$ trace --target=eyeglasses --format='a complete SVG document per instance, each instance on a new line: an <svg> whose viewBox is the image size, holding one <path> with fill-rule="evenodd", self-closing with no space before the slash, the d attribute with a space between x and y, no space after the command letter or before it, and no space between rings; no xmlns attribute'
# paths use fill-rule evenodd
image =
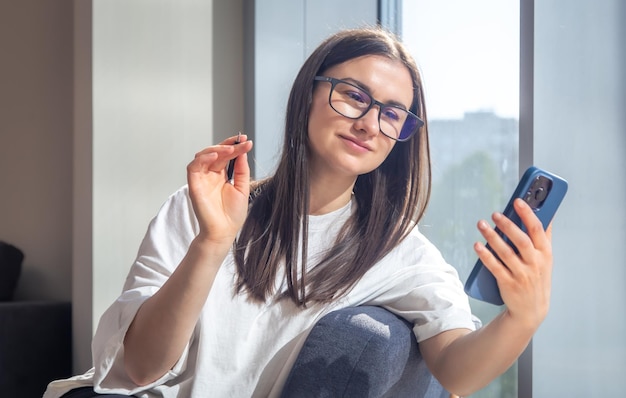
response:
<svg viewBox="0 0 626 398"><path fill-rule="evenodd" d="M407 141L418 129L424 125L423 120L411 112L398 106L384 104L374 99L371 95L361 88L351 83L339 79L322 76L316 76L313 80L327 82L331 83L331 88L329 96L329 106L339 114L350 119L358 119L364 116L374 105L378 105L379 109L378 117L379 125L379 129L385 136L398 141Z"/></svg>

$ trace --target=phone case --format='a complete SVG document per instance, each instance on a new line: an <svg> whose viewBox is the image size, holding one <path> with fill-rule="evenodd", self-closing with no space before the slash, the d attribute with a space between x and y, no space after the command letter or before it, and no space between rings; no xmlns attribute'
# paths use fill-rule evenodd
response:
<svg viewBox="0 0 626 398"><path fill-rule="evenodd" d="M513 201L517 198L522 198L531 206L542 223L545 230L549 224L567 192L568 184L566 180L554 174L533 166L528 169L521 178L503 213L517 225L527 232L519 217L513 208ZM495 278L479 259L476 263L465 284L465 291L470 297L496 305L504 304ZM514 245L496 229L505 240L515 249Z"/></svg>

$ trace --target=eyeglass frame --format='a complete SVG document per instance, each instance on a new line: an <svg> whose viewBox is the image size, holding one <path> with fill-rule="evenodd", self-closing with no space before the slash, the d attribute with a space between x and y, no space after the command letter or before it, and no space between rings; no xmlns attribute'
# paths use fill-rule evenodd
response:
<svg viewBox="0 0 626 398"><path fill-rule="evenodd" d="M331 88L329 92L328 101L330 107L338 114L352 120L357 120L363 117L371 110L374 105L378 105L378 117L379 131L388 138L401 142L405 142L411 139L420 128L424 126L424 121L417 115L409 110L399 106L386 104L377 100L366 90L353 83L341 79L319 75L314 77L314 81L322 81L331 83ZM337 110L332 104L331 98L336 85L340 83L346 84L355 88L369 96L371 102L359 117L353 117L347 116ZM393 137L385 133L381 128L380 123L381 113L383 108L393 108L401 110L416 118L417 121L416 126L409 136L403 139Z"/></svg>

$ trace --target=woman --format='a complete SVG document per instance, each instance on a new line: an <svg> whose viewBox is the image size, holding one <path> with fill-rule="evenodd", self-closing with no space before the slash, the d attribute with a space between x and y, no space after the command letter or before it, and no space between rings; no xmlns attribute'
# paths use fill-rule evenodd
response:
<svg viewBox="0 0 626 398"><path fill-rule="evenodd" d="M49 385L49 397L83 385L93 385L96 391L151 397L224 396L278 396L308 333L319 319L333 311L367 305L380 306L410 322L428 367L448 391L464 396L477 391L507 369L521 353L548 312L551 268L551 239L531 210L521 200L515 207L529 232L528 236L497 212L492 220L520 250L516 255L484 220L477 226L502 262L477 242L474 250L497 279L507 308L489 324L476 331L465 294L455 270L442 259L439 253L415 228L425 209L430 191L430 166L425 108L420 76L412 58L394 36L378 28L341 31L327 39L307 59L296 78L289 98L282 155L274 176L251 184L247 155L253 145L244 134L236 146L237 136L199 152L187 168L188 184L169 198L149 227L120 298L103 314L93 343L95 368L85 375ZM225 169L231 159L236 159L232 183L227 179Z"/></svg>

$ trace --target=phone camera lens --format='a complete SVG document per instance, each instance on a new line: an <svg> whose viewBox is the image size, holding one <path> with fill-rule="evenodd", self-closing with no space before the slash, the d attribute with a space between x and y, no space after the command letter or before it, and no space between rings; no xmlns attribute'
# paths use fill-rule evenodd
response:
<svg viewBox="0 0 626 398"><path fill-rule="evenodd" d="M546 199L547 194L547 190L545 190L542 186L535 191L535 195L534 196L536 201L541 202Z"/></svg>

